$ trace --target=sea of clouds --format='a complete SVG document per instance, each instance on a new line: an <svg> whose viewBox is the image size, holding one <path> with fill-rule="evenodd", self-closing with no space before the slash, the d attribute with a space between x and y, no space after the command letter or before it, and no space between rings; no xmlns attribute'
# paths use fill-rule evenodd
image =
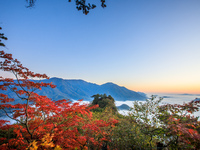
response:
<svg viewBox="0 0 200 150"><path fill-rule="evenodd" d="M162 97L163 99L161 102L161 104L181 104L191 102L191 101L197 99L195 98L200 98L200 94L169 94L163 93L165 94L161 93L157 94L150 93L146 95L149 97L151 97L151 95L155 95L157 98ZM130 107L134 106L133 105L133 101L115 101L116 106L121 106L119 105L125 104L129 106ZM119 110L119 114L120 113L124 115L127 115L129 111L127 110ZM194 113L194 116L196 116L200 117L200 111ZM142 102L146 102L144 101L139 101Z"/></svg>
<svg viewBox="0 0 200 150"><path fill-rule="evenodd" d="M162 104L168 104L166 103L173 104L180 104L187 103L197 98L200 98L200 94L162 94L158 93L160 94L154 94L150 93L146 95L149 97L151 97L151 95L156 95L158 100L159 97L163 97L163 99L161 103ZM135 101L126 100L128 101L117 101L116 99L115 104L117 106L121 106L119 105L125 104L129 106L129 107L133 107L133 102ZM2 119L9 120L11 124L14 123L15 123L15 121L9 118L4 116L5 117L0 117L0 119ZM124 115L126 115L130 112L127 110L119 110L119 114L120 113ZM81 104L86 104L84 103L88 104L92 102L88 101L84 101L84 100L79 103ZM194 113L194 116L196 116L200 117L200 111ZM143 103L146 101L139 101ZM74 100L73 102L79 102Z"/></svg>

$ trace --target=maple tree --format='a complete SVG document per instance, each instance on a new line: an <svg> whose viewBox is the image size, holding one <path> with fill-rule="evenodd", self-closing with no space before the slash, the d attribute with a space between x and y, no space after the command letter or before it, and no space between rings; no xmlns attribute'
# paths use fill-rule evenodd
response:
<svg viewBox="0 0 200 150"><path fill-rule="evenodd" d="M156 96L152 96L151 98L146 100L146 102L134 102L134 105L130 114L130 117L134 120L136 128L140 130L140 136L145 135L145 138L143 137L143 141L146 138L147 139L146 143L141 145L149 144L145 146L152 148L152 146L158 143L162 143L163 147L166 147L174 149L199 149L200 147L199 140L200 142L200 122L198 121L198 117L194 117L193 113L199 111L200 104L199 100L192 101L188 103L180 104L164 104L166 105L160 104L163 98L156 100Z"/></svg>
<svg viewBox="0 0 200 150"><path fill-rule="evenodd" d="M200 103L199 99L196 101L192 101L188 103L180 104L169 104L163 105L159 107L159 111L161 112L158 117L163 125L162 126L166 131L167 138L168 137L170 137L170 141L168 141L167 145L169 145L172 147L186 149L199 149L200 147L200 122L198 119L198 117L194 117L193 113L199 111Z"/></svg>
<svg viewBox="0 0 200 150"><path fill-rule="evenodd" d="M180 105L176 104L164 104L166 105L161 104L163 98L156 99L156 96L152 96L152 97L143 102L134 101L132 109L130 113L126 116L122 116L118 118L119 123L116 126L112 132L112 142L108 143L111 149L155 149L157 146L157 149L162 149L166 147L169 149L196 149L194 150L200 149L200 122L198 121L198 117L194 117L193 113L199 110L200 102L196 100L191 102Z"/></svg>
<svg viewBox="0 0 200 150"><path fill-rule="evenodd" d="M45 74L34 73L22 65L18 60L13 58L11 54L6 53L0 49L0 70L12 73L16 79L10 78L0 77L0 112L16 122L9 125L9 121L0 119L0 149L28 149L32 150L41 149L52 149L56 150L67 149L99 149L103 148L108 149L125 149L149 148L151 149L157 145L162 145L171 149L200 149L200 123L198 117L194 117L193 113L199 110L200 104L200 100L195 100L181 105L173 104L160 105L161 99L155 100L155 95L143 103L135 102L131 113L127 116L120 115L115 108L114 100L111 96L101 95L94 95L94 100L91 105L86 104L74 103L64 99L62 100L54 101L45 96L38 95L35 90L42 90L43 87L56 87L51 83L44 83L37 79L48 79L49 77ZM0 47L6 47L2 40L7 40L3 33L0 33ZM90 111L98 108L98 104L102 106L101 111ZM5 91L11 90L13 95L7 95ZM36 77L37 81L34 80Z"/></svg>
<svg viewBox="0 0 200 150"><path fill-rule="evenodd" d="M0 70L13 73L16 79L0 77L0 110L9 118L16 122L13 124L8 124L9 121L5 120L0 120L0 131L9 131L12 129L14 136L10 137L5 136L0 138L1 142L0 149L50 149L88 149L89 146L101 147L104 141L108 140L104 132L105 128L109 128L110 126L114 126L117 122L117 120L111 118L106 121L99 119L93 119L91 110L99 106L95 105L91 107L87 104L79 104L79 102L73 103L64 99L62 100L54 101L45 96L38 95L38 94L34 92L48 86L52 88L56 86L50 83L37 82L33 80L34 78L41 79L49 79L49 77L45 74L34 73L22 65L18 60L13 58L11 54L5 53L2 49L0 52ZM7 95L3 91L9 90L13 92L12 96L16 95L19 103L16 103L16 99ZM0 39L8 40L2 33ZM0 40L1 46L5 46Z"/></svg>

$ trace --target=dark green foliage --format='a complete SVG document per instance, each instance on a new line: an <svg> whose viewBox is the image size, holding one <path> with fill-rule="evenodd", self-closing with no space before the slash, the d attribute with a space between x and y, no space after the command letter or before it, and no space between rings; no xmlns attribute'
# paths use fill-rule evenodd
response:
<svg viewBox="0 0 200 150"><path fill-rule="evenodd" d="M87 0L74 0L76 5L76 9L78 10L82 10L83 12L83 14L87 15L91 9L97 8L96 7L96 5L94 4L86 3ZM27 8L28 7L33 7L35 4L36 0L27 0L26 1L28 4ZM104 8L106 7L105 0L101 0L101 7ZM68 2L71 2L71 0L68 0Z"/></svg>
<svg viewBox="0 0 200 150"><path fill-rule="evenodd" d="M108 108L113 109L111 110L115 113L117 113L117 107L116 107L114 102L115 102L114 98L110 95L108 96L105 94L98 94L91 96L95 99L92 101L92 105L99 105L99 108L94 109L93 111L98 112L102 112L102 110L105 110L103 109Z"/></svg>
<svg viewBox="0 0 200 150"><path fill-rule="evenodd" d="M27 8L28 7L33 7L35 4L36 0L27 0L26 1L28 4Z"/></svg>
<svg viewBox="0 0 200 150"><path fill-rule="evenodd" d="M7 40L7 36L6 38L3 33L0 33L0 46L6 47L5 46L4 42L3 44L1 40L4 39L2 40ZM2 30L1 26L0 29L1 30Z"/></svg>
<svg viewBox="0 0 200 150"><path fill-rule="evenodd" d="M14 128L7 128L9 129L5 130L0 129L0 139L3 138L5 138L5 140L0 141L0 145L5 144L3 143L8 143L9 140L13 138L16 138L17 135L13 132Z"/></svg>

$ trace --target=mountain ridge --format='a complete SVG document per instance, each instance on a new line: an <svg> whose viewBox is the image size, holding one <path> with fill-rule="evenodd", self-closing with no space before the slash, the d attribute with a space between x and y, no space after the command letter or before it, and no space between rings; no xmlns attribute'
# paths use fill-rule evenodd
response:
<svg viewBox="0 0 200 150"><path fill-rule="evenodd" d="M101 85L99 85L95 83L88 82L81 79L65 79L54 77L53 78L41 80L35 80L35 82L38 82L51 83L57 86L54 88L46 87L42 87L42 90L36 90L36 91L39 95L43 95L53 100L57 100L66 99L73 101L74 100L78 100L82 99L86 101L92 101L93 99L91 96L98 94L104 94L111 95L116 101L120 101L133 100L131 101L140 100L146 100L147 97L145 93L140 92L136 92L128 89L126 87L120 86L111 82L105 83ZM14 99L18 99L17 98L11 91L1 91L5 94L11 95ZM19 99L15 102L18 103Z"/></svg>
<svg viewBox="0 0 200 150"><path fill-rule="evenodd" d="M41 89L43 90L36 92L41 95L45 95L48 93L57 93L57 95L46 95L49 97L53 99L58 100L58 98L65 99L76 100L80 99L87 100L91 101L92 100L91 96L97 94L104 94L110 95L116 100L123 100L121 101L130 100L144 100L147 98L145 94L145 93L140 92L136 92L128 89L126 87L120 86L111 82L109 82L99 85L95 83L88 82L84 80L80 79L65 79L54 77L47 80L41 80L41 82L52 82L55 86L56 84L56 88L52 89L48 88L43 88Z"/></svg>

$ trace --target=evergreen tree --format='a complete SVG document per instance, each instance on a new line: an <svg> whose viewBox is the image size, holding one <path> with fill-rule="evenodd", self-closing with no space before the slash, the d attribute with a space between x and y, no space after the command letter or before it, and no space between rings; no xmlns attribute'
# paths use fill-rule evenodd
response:
<svg viewBox="0 0 200 150"><path fill-rule="evenodd" d="M114 98L110 95L108 96L105 94L98 94L91 96L95 99L92 101L92 105L99 105L99 108L94 109L93 111L98 111L103 112L101 111L105 110L105 108L109 108L115 113L117 113L117 107L115 106L115 102Z"/></svg>

